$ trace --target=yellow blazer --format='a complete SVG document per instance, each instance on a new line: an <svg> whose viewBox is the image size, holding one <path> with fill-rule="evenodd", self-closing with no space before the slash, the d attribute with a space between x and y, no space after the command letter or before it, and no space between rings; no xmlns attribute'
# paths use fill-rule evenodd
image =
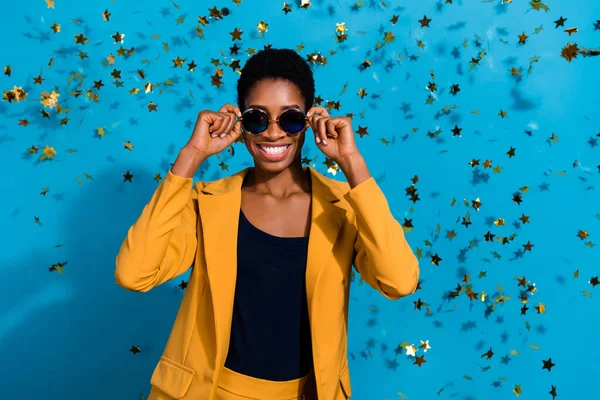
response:
<svg viewBox="0 0 600 400"><path fill-rule="evenodd" d="M242 183L251 166L217 181L191 183L194 179L173 175L170 169L135 223L131 226L116 258L115 280L118 285L133 291L145 292L182 274L193 267L183 299L164 351L151 377L151 391L148 400L194 399L215 400L216 387L228 353L237 265L237 239ZM344 400L352 396L347 354L348 303L352 264L365 282L389 299L395 300L416 291L419 275L418 261L406 240L401 226L393 217L385 197L373 177L351 189L348 183L328 178L309 166L304 166L309 169L312 182L312 204L306 275L306 287L312 339L314 378L307 399Z"/></svg>

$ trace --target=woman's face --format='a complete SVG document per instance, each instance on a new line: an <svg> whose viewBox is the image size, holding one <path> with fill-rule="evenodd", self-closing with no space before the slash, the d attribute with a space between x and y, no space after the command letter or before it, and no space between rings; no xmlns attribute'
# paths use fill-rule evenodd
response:
<svg viewBox="0 0 600 400"><path fill-rule="evenodd" d="M287 108L292 107L300 109L306 113L304 100L300 92L293 83L283 80L268 79L257 82L247 95L243 112L249 108L256 108L261 109L267 113L271 122L268 128L258 135L249 133L243 130L244 140L246 147L254 159L255 167L266 171L277 172L289 167L295 160L301 158L301 151L305 138L306 129L295 135L287 135L274 120ZM285 155L277 160L271 160L258 145L286 145L291 144ZM307 121L306 127L310 126Z"/></svg>

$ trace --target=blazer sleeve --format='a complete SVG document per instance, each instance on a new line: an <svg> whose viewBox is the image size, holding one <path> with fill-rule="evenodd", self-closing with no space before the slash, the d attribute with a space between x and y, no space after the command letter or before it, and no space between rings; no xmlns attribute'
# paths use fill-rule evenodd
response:
<svg viewBox="0 0 600 400"><path fill-rule="evenodd" d="M165 178L158 186L149 202L145 206L137 220L129 229L116 257L116 267L114 274L117 285L133 291L146 292L155 287L186 272L193 265L198 244L196 228L198 217L197 195L205 183L199 182L192 188L193 179L175 175L169 170Z"/></svg>
<svg viewBox="0 0 600 400"><path fill-rule="evenodd" d="M354 211L357 234L354 245L354 266L363 279L372 287L389 299L395 300L415 292L417 287L420 271L418 261L406 239L402 227L392 214L385 196L372 176L347 192L343 196L349 203Z"/></svg>

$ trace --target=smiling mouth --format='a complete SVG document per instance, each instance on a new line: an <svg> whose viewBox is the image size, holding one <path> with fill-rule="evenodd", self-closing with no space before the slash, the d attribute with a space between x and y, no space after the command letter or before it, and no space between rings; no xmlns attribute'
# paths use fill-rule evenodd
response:
<svg viewBox="0 0 600 400"><path fill-rule="evenodd" d="M292 145L290 144L281 145L275 146L270 146L272 145L267 146L263 146L259 144L257 144L258 147L265 150L271 148L285 147L286 148L290 146Z"/></svg>
<svg viewBox="0 0 600 400"><path fill-rule="evenodd" d="M276 159L285 157L290 151L291 144L283 146L268 146L262 147L260 144L256 143L256 147L257 146L259 150L258 150L262 155L268 159ZM269 153L265 148L266 147L285 147L282 151L274 153L273 152Z"/></svg>

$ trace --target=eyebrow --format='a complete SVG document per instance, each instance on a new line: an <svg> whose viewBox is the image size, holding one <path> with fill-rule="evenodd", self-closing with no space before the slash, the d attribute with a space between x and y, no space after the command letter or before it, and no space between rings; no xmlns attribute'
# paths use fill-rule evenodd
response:
<svg viewBox="0 0 600 400"><path fill-rule="evenodd" d="M299 109L300 108L298 105L294 104L292 105L285 105L280 108L282 110L292 109L297 108ZM256 108L261 109L265 111L267 111L267 107L262 105L249 105L248 108Z"/></svg>

